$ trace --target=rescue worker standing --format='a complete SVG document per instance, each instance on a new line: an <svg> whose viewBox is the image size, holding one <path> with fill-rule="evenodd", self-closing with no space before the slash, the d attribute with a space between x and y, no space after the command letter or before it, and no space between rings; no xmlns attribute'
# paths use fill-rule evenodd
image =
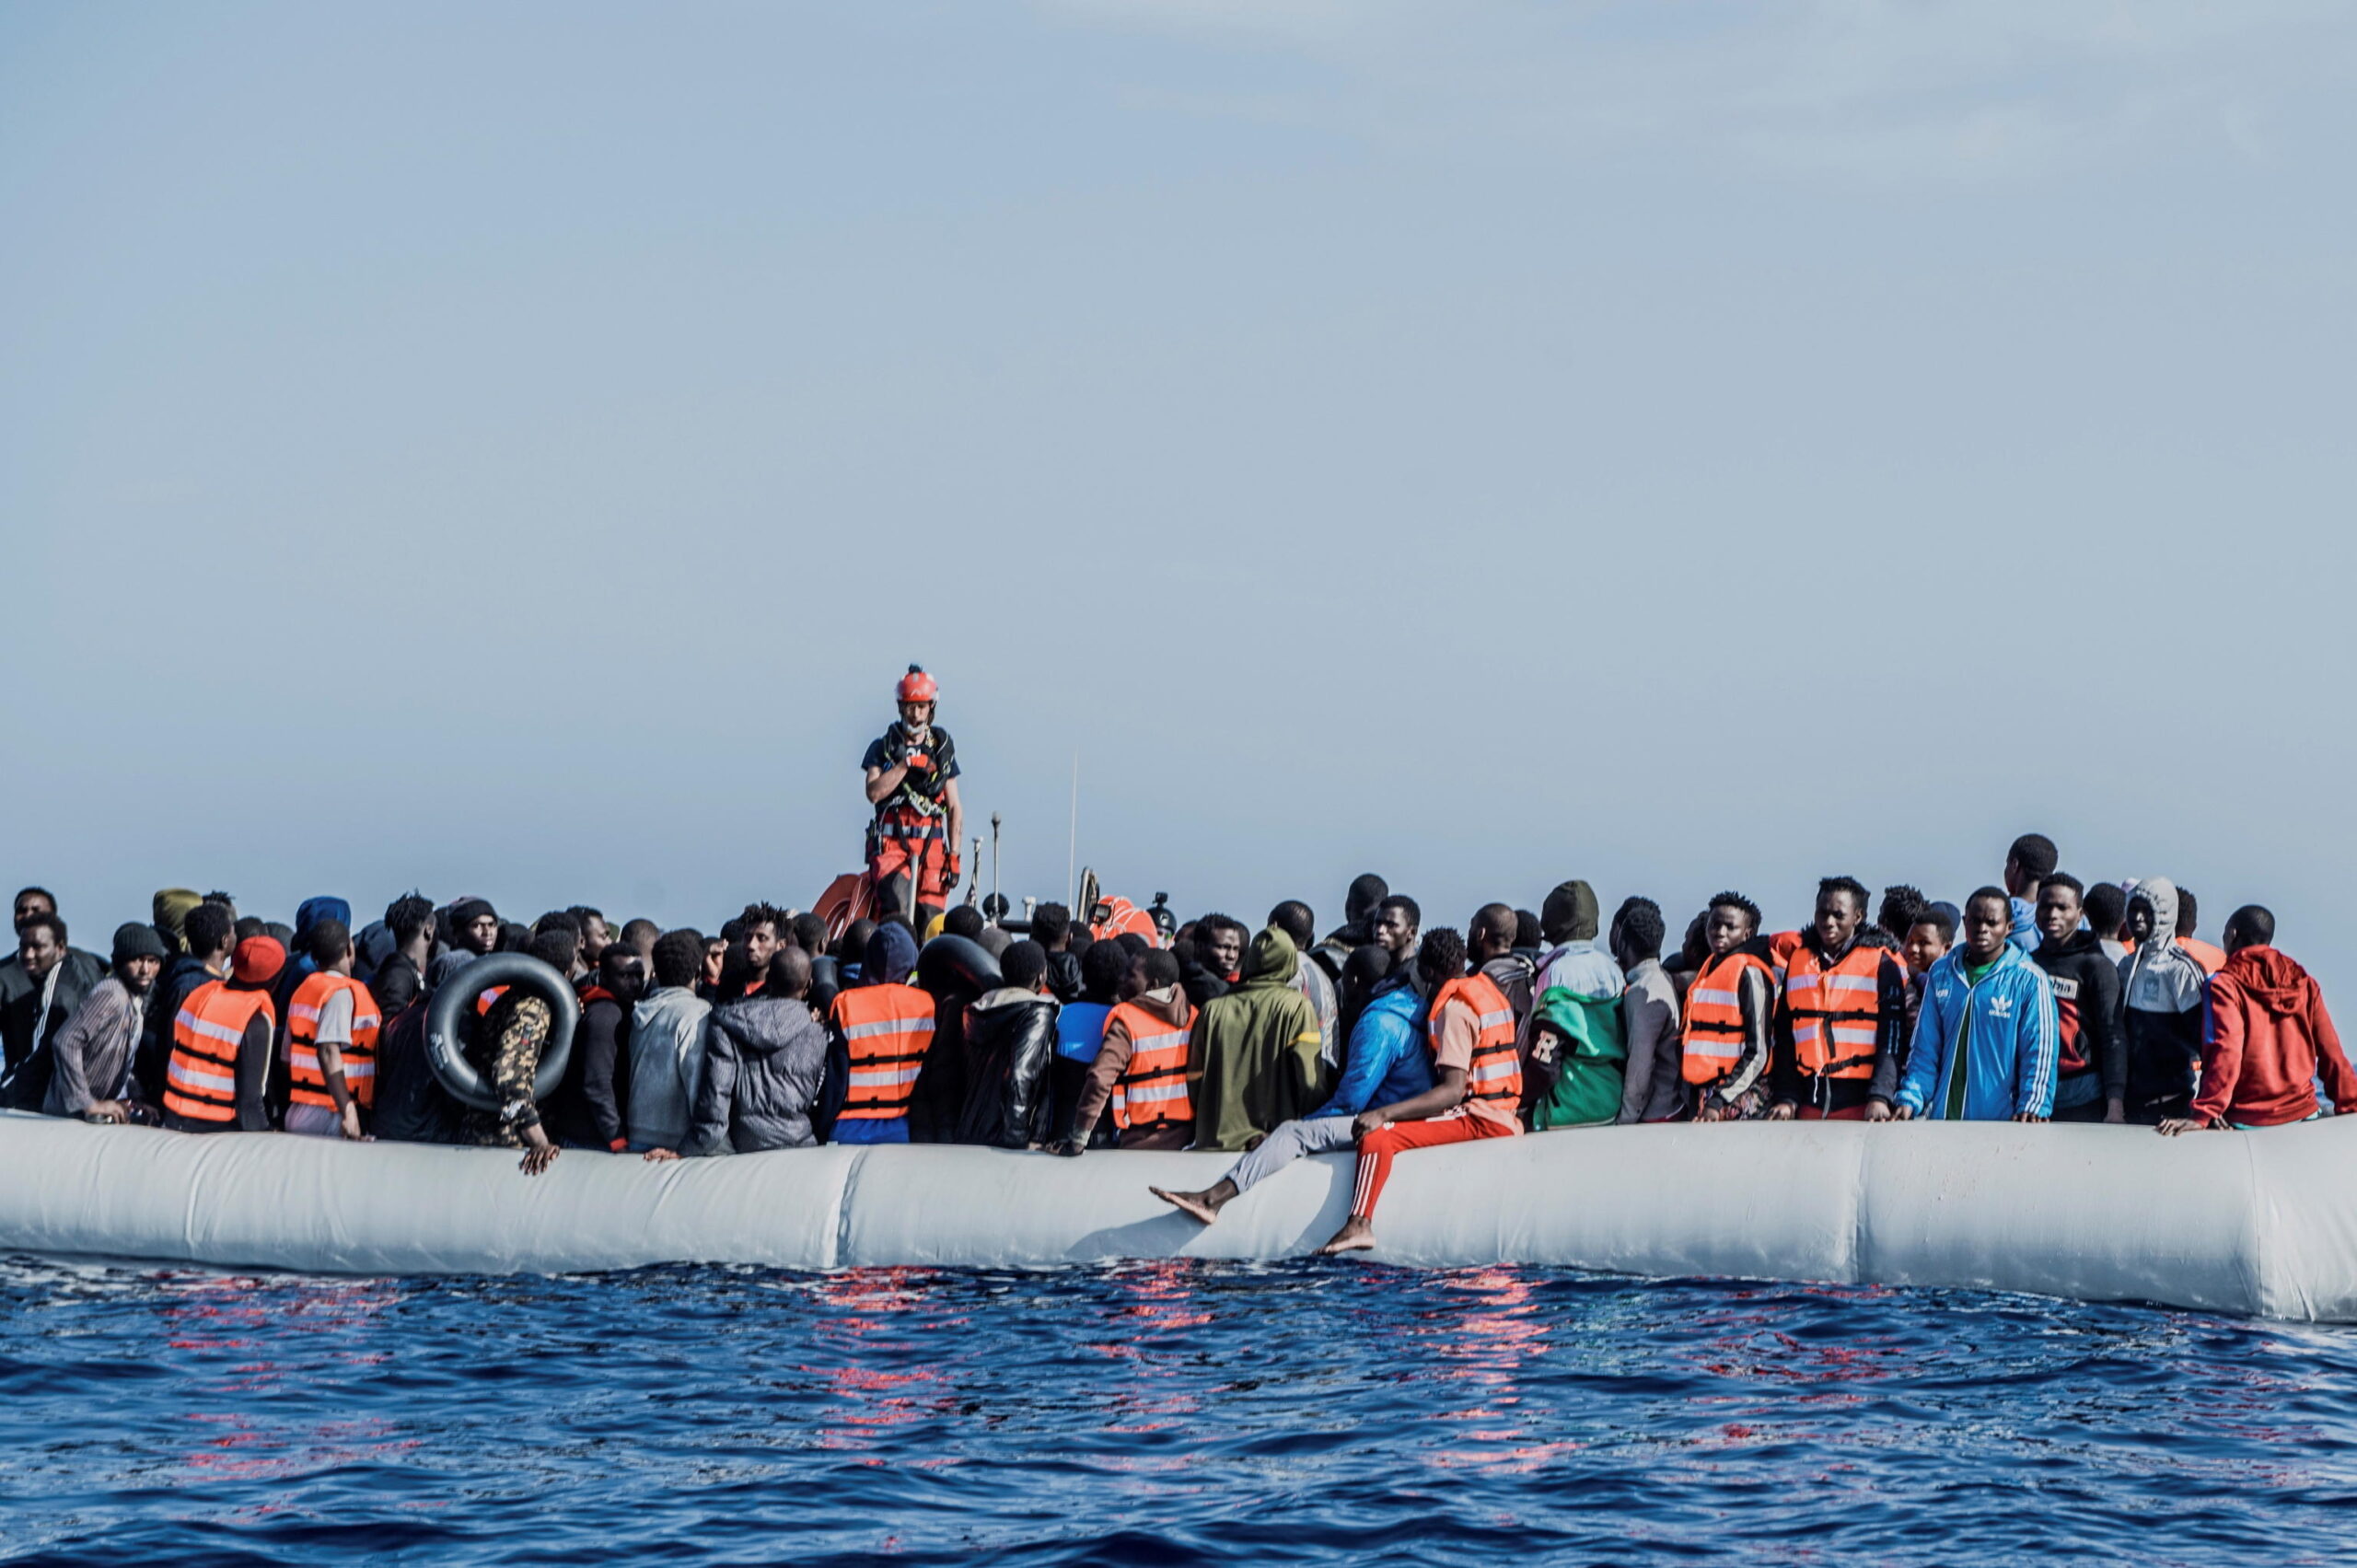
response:
<svg viewBox="0 0 2357 1568"><path fill-rule="evenodd" d="M876 893L877 919L900 913L918 930L946 912L947 895L960 878L958 847L963 829L963 811L956 781L959 772L950 735L932 725L937 700L937 682L913 664L897 686L900 718L869 747L863 762L866 797L876 812L868 835L869 877Z"/></svg>

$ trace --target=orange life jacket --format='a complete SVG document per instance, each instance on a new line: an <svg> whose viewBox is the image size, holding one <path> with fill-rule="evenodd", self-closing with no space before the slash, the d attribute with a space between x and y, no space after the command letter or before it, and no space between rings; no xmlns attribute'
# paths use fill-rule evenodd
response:
<svg viewBox="0 0 2357 1568"><path fill-rule="evenodd" d="M200 986L185 999L174 1020L163 1105L166 1109L190 1121L233 1122L238 1116L237 1067L245 1031L257 1014L266 1017L274 1032L277 1017L267 990L235 990L218 979Z"/></svg>
<svg viewBox="0 0 2357 1568"><path fill-rule="evenodd" d="M1123 1130L1193 1122L1194 1115L1187 1078L1190 1040L1196 1010L1188 1006L1186 1021L1176 1026L1132 1002L1117 1005L1108 1016L1107 1028L1120 1021L1132 1045L1129 1064L1113 1085L1110 1108L1117 1127Z"/></svg>
<svg viewBox="0 0 2357 1568"><path fill-rule="evenodd" d="M1773 981L1772 970L1756 953L1742 948L1707 959L1687 993L1682 1036L1681 1078L1689 1085L1710 1086L1731 1077L1744 1052L1746 1035L1740 1003L1740 982L1745 970L1757 970Z"/></svg>
<svg viewBox="0 0 2357 1568"><path fill-rule="evenodd" d="M1792 1019L1796 1059L1801 1074L1813 1078L1864 1079L1871 1077L1876 1055L1880 1016L1880 973L1884 949L1857 945L1829 969L1813 948L1803 944L1789 956L1785 979L1785 1002Z"/></svg>
<svg viewBox="0 0 2357 1568"><path fill-rule="evenodd" d="M875 984L842 992L834 1001L830 1016L845 1037L850 1064L848 1090L840 1119L883 1120L906 1115L915 1082L934 1037L936 1024L935 1000L922 989L905 984Z"/></svg>
<svg viewBox="0 0 2357 1568"><path fill-rule="evenodd" d="M1476 1016L1477 1036L1467 1071L1465 1100L1485 1102L1511 1113L1519 1113L1522 1084L1515 1015L1504 993L1490 977L1479 973L1448 981L1433 995L1428 1015L1428 1039L1436 1053L1439 1047L1443 1009L1452 1000L1463 1001Z"/></svg>
<svg viewBox="0 0 2357 1568"><path fill-rule="evenodd" d="M352 1098L364 1109L372 1105L375 1076L374 1057L381 1023L377 1005L366 985L345 975L316 971L300 984L289 1001L287 1028L291 1076L290 1103L332 1109L335 1103L329 1092L316 1045L322 1010L337 993L351 992L353 1011L350 1042L339 1047L343 1080Z"/></svg>

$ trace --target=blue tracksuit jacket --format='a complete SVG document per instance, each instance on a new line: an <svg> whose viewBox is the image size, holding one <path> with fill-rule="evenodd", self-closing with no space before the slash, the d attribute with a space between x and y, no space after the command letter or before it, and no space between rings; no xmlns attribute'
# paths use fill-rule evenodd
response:
<svg viewBox="0 0 2357 1568"><path fill-rule="evenodd" d="M2020 1112L2051 1115L2060 1039L2056 1005L2044 971L2008 941L1992 968L1977 984L1967 982L1961 944L1942 958L1930 970L1898 1102L1917 1117L1948 1119L1958 1074L1962 1081L1961 1120L2006 1120Z"/></svg>

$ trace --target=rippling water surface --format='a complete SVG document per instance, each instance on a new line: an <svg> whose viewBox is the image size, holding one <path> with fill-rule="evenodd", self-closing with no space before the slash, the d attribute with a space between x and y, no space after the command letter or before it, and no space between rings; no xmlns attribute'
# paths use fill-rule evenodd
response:
<svg viewBox="0 0 2357 1568"><path fill-rule="evenodd" d="M2142 1562L2347 1562L2357 1483L2357 1333L1990 1295L1624 1281L1536 1268L1422 1273L1356 1264L1158 1264L1031 1276L887 1270L823 1276L697 1268L576 1278L326 1280L15 1261L0 1273L0 1540L12 1560L302 1562L335 1556L477 1562L975 1561L1017 1562L1980 1562L2052 1554Z"/></svg>

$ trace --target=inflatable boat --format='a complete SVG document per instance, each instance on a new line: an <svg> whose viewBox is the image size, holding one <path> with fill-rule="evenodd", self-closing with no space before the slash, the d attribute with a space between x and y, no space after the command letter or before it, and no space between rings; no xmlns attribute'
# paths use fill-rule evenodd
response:
<svg viewBox="0 0 2357 1568"><path fill-rule="evenodd" d="M1353 1180L1349 1156L1306 1159L1246 1194L1209 1228L1167 1208L1146 1188L1208 1186L1230 1163L1226 1155L1095 1151L1078 1158L958 1146L823 1147L649 1164L634 1156L568 1150L543 1177L522 1176L515 1151L342 1142L275 1133L193 1135L18 1114L0 1115L0 1249L19 1252L340 1273L583 1272L692 1261L819 1271L877 1265L1035 1269L1171 1256L1273 1260L1308 1253L1344 1220ZM2254 1133L2211 1132L2165 1140L2142 1128L1985 1123L1750 1123L1569 1130L1402 1155L1377 1214L1375 1263L1439 1268L1525 1262L1660 1277L1711 1276L1914 1287L1968 1287L2316 1321L2357 1321L2357 1122L2327 1121Z"/></svg>

